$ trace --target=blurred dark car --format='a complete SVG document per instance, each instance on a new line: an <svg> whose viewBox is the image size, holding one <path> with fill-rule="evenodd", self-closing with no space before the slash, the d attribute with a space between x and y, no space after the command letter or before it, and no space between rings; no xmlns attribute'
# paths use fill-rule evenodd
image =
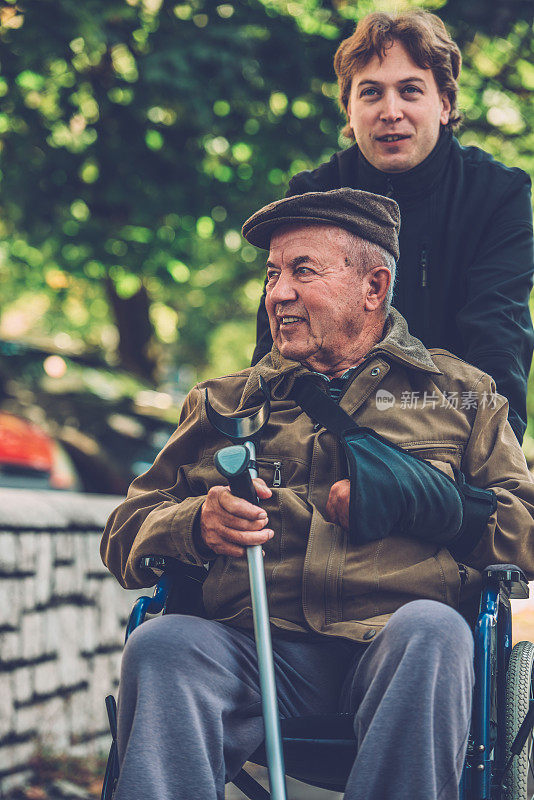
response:
<svg viewBox="0 0 534 800"><path fill-rule="evenodd" d="M133 479L148 469L176 426L183 395L156 391L131 374L112 367L99 358L55 352L12 342L0 341L0 409L37 426L63 448L80 479L74 488L90 493L124 494Z"/></svg>
<svg viewBox="0 0 534 800"><path fill-rule="evenodd" d="M0 411L0 488L9 488L75 490L81 490L82 482L70 458L62 446L37 425L10 413Z"/></svg>

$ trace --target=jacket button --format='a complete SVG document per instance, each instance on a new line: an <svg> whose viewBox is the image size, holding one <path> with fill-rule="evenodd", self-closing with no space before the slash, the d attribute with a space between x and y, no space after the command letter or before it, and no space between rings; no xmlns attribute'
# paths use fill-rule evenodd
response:
<svg viewBox="0 0 534 800"><path fill-rule="evenodd" d="M371 374L372 377L378 376L380 373L380 369L377 367L376 367L372 369L370 374Z"/></svg>
<svg viewBox="0 0 534 800"><path fill-rule="evenodd" d="M375 629L371 629L367 631L366 631L363 637L364 640L368 640L374 637L375 636L377 631Z"/></svg>

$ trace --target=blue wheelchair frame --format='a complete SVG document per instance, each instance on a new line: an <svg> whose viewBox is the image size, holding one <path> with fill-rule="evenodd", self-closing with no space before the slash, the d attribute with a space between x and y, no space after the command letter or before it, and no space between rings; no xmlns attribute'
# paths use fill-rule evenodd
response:
<svg viewBox="0 0 534 800"><path fill-rule="evenodd" d="M512 650L512 620L510 599L527 599L529 595L528 585L522 571L513 565L494 565L485 570L485 583L482 593L479 613L474 632L474 657L475 683L473 702L471 733L460 788L460 800L484 800L500 798L509 755L506 751L506 684L508 667ZM492 723L492 703L496 710L496 723ZM532 717L534 709L531 701L528 717ZM530 723L530 729L524 728L527 736L532 727Z"/></svg>
<svg viewBox="0 0 534 800"><path fill-rule="evenodd" d="M506 747L506 706L507 674L512 648L511 599L526 599L529 594L528 584L522 571L513 565L494 565L485 570L479 613L474 632L475 658L475 682L471 729L465 763L460 786L460 800L500 800L504 797L503 780L511 759ZM202 568L177 564L161 557L148 557L142 560L145 568L165 571L156 586L152 597L141 597L136 601L128 622L125 640L144 620L146 615L165 614L177 582L184 576L195 581L198 589L201 585ZM347 767L355 753L355 742L351 737L349 715L338 715L339 731L335 731L336 720L324 718L329 733L310 736L309 732L300 732L297 726L283 737L284 747L303 764L312 744L314 760L321 750ZM110 800L118 771L114 698L108 696L106 703L113 739L102 792L102 800ZM252 800L267 800L271 795L243 770L233 782ZM511 748L512 752L522 748L534 724L534 700L530 700L529 711ZM342 791L344 786L318 782L316 778L307 782L313 785ZM321 718L306 718L305 729L309 727L309 719L321 725ZM192 613L189 606L181 613ZM260 758L253 758L256 763L264 763ZM286 773L292 775L290 766ZM295 774L301 780L307 779Z"/></svg>

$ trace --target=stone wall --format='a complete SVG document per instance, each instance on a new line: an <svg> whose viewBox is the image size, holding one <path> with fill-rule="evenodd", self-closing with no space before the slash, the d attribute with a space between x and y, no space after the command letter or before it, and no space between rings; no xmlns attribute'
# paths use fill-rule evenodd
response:
<svg viewBox="0 0 534 800"><path fill-rule="evenodd" d="M101 531L110 512L121 498L58 492L29 492L21 490L0 490L0 795L12 784L21 780L37 747L82 754L107 750L110 742L104 703L105 694L116 692L125 625L134 600L147 591L133 592L123 590L102 564L99 553Z"/></svg>

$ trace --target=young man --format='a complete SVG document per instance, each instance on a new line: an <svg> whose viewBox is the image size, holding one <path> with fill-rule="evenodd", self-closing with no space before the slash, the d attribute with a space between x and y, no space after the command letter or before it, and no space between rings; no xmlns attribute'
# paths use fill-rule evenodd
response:
<svg viewBox="0 0 534 800"><path fill-rule="evenodd" d="M399 208L391 199L347 189L288 198L263 208L246 222L242 232L251 244L267 250L267 309L275 346L256 367L193 387L184 404L180 425L149 471L134 481L125 500L108 521L102 544L102 559L123 585L132 588L154 583L154 575L143 570L139 560L150 554L176 557L186 563L211 563L203 589L206 620L173 613L144 623L129 639L124 653L119 702L118 746L121 769L115 800L223 800L225 781L231 780L264 738L245 547L255 544L263 547L280 714L295 717L342 711L353 714L358 751L345 791L345 800L456 800L470 724L473 644L470 629L457 611L479 595L482 569L493 562L512 562L534 575L533 527L534 482L507 418L507 403L495 393L492 378L448 353L428 350L409 333L404 319L388 304L398 251ZM257 407L259 379L263 378L271 396L271 413L257 449L259 507L232 495L214 466L214 454L229 442L208 424L202 400L207 387L213 405L225 415ZM341 440L306 414L291 395L296 379L319 384L360 427L381 433L356 449L357 468L349 483ZM402 400L416 388L426 400L415 408ZM466 394L472 399L466 406L453 400Z"/></svg>
<svg viewBox="0 0 534 800"><path fill-rule="evenodd" d="M528 304L534 268L530 178L521 170L504 166L476 147L462 148L451 132L460 120L457 107L457 84L461 63L460 52L438 17L427 12L413 11L395 18L382 13L370 14L359 23L353 35L341 43L334 60L340 91L340 102L348 120L344 133L357 142L312 172L302 172L291 180L288 195L346 187L358 188L395 198L401 210L400 254L394 304L407 320L412 334L429 346L447 349L493 376L499 392L509 400L509 422L521 443L526 426L526 392L534 342L534 335ZM253 364L269 351L272 343L263 298L258 312L258 338Z"/></svg>

